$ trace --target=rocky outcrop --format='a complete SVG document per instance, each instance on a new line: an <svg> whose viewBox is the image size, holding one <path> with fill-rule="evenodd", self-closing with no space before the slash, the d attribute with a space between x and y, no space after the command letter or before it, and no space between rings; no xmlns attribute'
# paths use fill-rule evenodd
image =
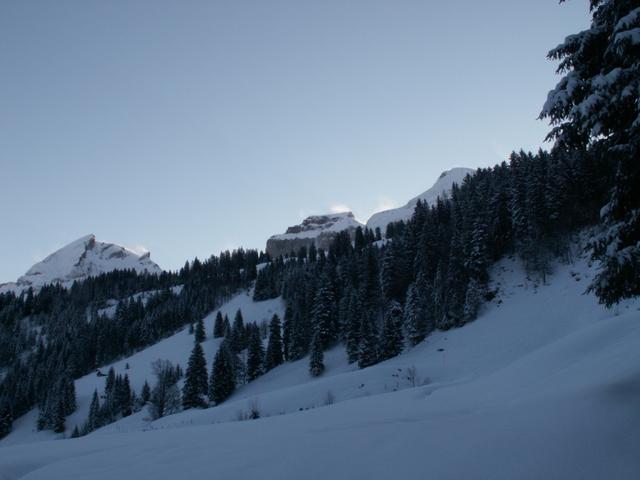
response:
<svg viewBox="0 0 640 480"><path fill-rule="evenodd" d="M287 255L298 252L302 247L309 248L314 244L316 248L327 250L335 238L336 234L341 231L347 231L353 240L357 226L363 226L355 218L352 212L344 212L335 214L311 216L307 218L300 224L288 228L284 234L275 235L268 239L266 247L266 252L273 258Z"/></svg>

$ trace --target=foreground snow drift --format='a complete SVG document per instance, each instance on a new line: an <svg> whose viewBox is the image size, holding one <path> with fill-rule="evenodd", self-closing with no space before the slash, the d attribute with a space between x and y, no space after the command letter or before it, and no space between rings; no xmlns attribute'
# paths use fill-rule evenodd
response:
<svg viewBox="0 0 640 480"><path fill-rule="evenodd" d="M611 312L600 307L592 296L582 294L591 274L585 263L559 267L546 287L529 282L512 262L506 261L497 267L494 277L500 296L477 321L457 330L435 333L423 344L401 356L362 371L346 364L341 348L329 352L327 374L316 380L307 376L305 361L284 365L242 389L221 407L181 413L149 424L138 418L127 419L84 438L0 447L0 479L84 479L257 478L356 479L387 478L596 479L640 479L640 353L640 302L630 302ZM265 419L233 422L236 412L246 408L247 402L257 402ZM407 368L415 366L421 385L414 388L406 376ZM325 406L330 391L336 403Z"/></svg>

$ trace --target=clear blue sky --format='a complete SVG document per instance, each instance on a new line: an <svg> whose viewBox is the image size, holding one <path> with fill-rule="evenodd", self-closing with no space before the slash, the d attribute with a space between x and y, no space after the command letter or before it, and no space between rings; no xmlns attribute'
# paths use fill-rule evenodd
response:
<svg viewBox="0 0 640 480"><path fill-rule="evenodd" d="M545 59L546 52L568 35L588 26L587 0L574 0L559 6L557 0L433 1L424 0L290 1L44 1L6 0L0 3L0 282L14 280L44 255L83 235L94 232L99 239L148 248L161 267L174 269L196 256L203 258L222 249L239 246L263 248L267 237L313 213L323 213L340 204L350 207L361 220L383 207L399 205L431 186L441 171L456 166L487 166L503 160L511 149L538 149L548 128L536 118L549 90L556 84L555 65Z"/></svg>

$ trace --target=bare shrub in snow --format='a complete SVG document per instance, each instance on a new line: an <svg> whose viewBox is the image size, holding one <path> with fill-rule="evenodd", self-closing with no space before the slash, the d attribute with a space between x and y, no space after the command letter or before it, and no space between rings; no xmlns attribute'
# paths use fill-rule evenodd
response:
<svg viewBox="0 0 640 480"><path fill-rule="evenodd" d="M239 410L236 413L236 421L243 421L257 419L261 417L261 412L260 412L258 400L254 398L249 402L247 411Z"/></svg>
<svg viewBox="0 0 640 480"><path fill-rule="evenodd" d="M324 398L324 405L327 406L333 404L335 401L335 397L331 390L328 390L325 395Z"/></svg>
<svg viewBox="0 0 640 480"><path fill-rule="evenodd" d="M408 367L406 372L406 378L412 387L416 387L420 382L419 376L418 375L417 368L413 365L409 367Z"/></svg>

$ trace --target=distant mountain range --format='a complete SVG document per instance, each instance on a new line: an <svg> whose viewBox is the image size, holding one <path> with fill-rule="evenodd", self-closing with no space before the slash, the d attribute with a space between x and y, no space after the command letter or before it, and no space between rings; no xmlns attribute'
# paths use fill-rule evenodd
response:
<svg viewBox="0 0 640 480"><path fill-rule="evenodd" d="M0 293L12 291L18 293L31 287L37 290L47 284L60 284L69 288L74 282L116 270L132 269L138 272L159 273L163 270L150 259L150 253L140 255L122 246L112 243L97 241L95 235L90 234L68 244L34 265L16 281L0 285ZM353 236L357 227L380 228L383 235L388 224L393 222L410 220L418 200L424 201L433 206L438 197L449 193L454 183L461 184L466 174L472 174L474 170L467 168L455 168L442 173L434 185L423 193L410 200L405 206L376 213L364 224L357 221L352 213L348 212L311 216L307 218L300 224L288 228L286 232L269 238L266 245L266 251L273 257L297 251L302 247L308 248L313 244L318 248L327 249L338 232L346 230Z"/></svg>
<svg viewBox="0 0 640 480"><path fill-rule="evenodd" d="M467 168L453 168L442 173L433 186L421 194L413 198L405 206L376 213L364 224L357 221L352 212L311 216L307 218L300 224L288 228L284 234L275 235L268 239L266 247L266 252L273 257L296 252L302 247L309 248L312 244L317 248L326 250L339 231L348 230L353 237L354 233L358 226L374 230L379 227L383 236L384 236L387 225L392 222L407 221L411 218L418 200L434 206L438 198L449 193L454 183L461 184L467 174L473 174L474 170Z"/></svg>

